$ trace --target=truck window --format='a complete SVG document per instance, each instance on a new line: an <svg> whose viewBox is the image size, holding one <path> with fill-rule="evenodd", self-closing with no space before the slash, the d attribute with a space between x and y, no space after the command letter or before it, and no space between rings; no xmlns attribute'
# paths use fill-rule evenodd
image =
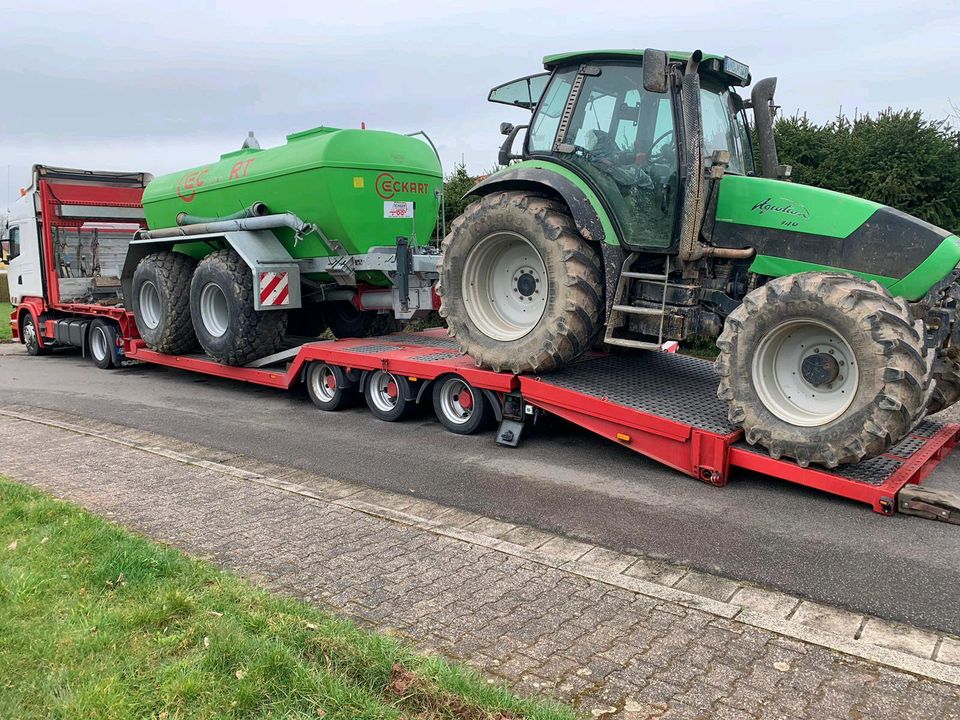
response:
<svg viewBox="0 0 960 720"><path fill-rule="evenodd" d="M10 227L9 232L9 259L12 260L20 254L19 227Z"/></svg>

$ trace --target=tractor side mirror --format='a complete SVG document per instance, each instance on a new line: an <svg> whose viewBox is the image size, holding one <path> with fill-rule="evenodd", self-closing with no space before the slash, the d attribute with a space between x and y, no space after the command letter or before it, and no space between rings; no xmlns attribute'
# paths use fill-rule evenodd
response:
<svg viewBox="0 0 960 720"><path fill-rule="evenodd" d="M646 48L643 54L643 87L647 92L660 93L666 92L667 88L667 55L665 51Z"/></svg>
<svg viewBox="0 0 960 720"><path fill-rule="evenodd" d="M514 124L507 122L502 122L499 127L500 134L506 136L510 135L514 128Z"/></svg>
<svg viewBox="0 0 960 720"><path fill-rule="evenodd" d="M520 132L528 127L527 125L520 125L514 126L507 123L501 123L501 133L509 124L509 130L507 136L502 145L498 154L498 165L505 166L512 160L522 157L512 154L512 148L516 138Z"/></svg>

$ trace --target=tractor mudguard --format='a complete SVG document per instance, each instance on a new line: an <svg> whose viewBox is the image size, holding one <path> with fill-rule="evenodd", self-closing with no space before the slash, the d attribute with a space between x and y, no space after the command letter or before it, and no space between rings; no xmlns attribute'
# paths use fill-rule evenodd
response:
<svg viewBox="0 0 960 720"><path fill-rule="evenodd" d="M619 246L620 242L612 223L596 195L582 179L572 172L555 164L542 161L527 160L510 166L490 176L472 188L466 195L486 196L498 191L527 191L548 188L561 197L569 208L578 230L587 241L604 243Z"/></svg>

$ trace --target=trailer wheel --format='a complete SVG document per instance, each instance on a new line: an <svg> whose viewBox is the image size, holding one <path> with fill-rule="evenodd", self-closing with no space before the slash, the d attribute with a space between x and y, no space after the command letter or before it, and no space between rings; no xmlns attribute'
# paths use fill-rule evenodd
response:
<svg viewBox="0 0 960 720"><path fill-rule="evenodd" d="M409 382L405 378L383 370L378 370L371 373L366 380L364 390L366 402L372 413L379 419L389 422L393 422L401 420L412 414L416 407L416 403L411 397Z"/></svg>
<svg viewBox="0 0 960 720"><path fill-rule="evenodd" d="M89 329L88 344L89 355L97 367L103 369L111 369L116 367L117 328L114 324L101 319L96 319L91 324Z"/></svg>
<svg viewBox="0 0 960 720"><path fill-rule="evenodd" d="M195 350L197 341L191 322L191 309L189 299L190 280L196 266L195 260L187 255L169 251L149 254L139 262L133 276L131 302L137 327L142 338L150 349L165 354L183 354Z"/></svg>
<svg viewBox="0 0 960 720"><path fill-rule="evenodd" d="M287 328L287 312L283 310L271 310L255 311L254 304L253 276L250 269L233 249L215 251L204 258L198 265L190 285L190 309L194 331L205 352L217 361L227 365L240 366L275 352L279 349Z"/></svg>
<svg viewBox="0 0 960 720"><path fill-rule="evenodd" d="M341 367L321 362L314 362L309 365L306 374L306 383L309 396L316 406L325 411L337 411L351 404L356 396L355 390Z"/></svg>
<svg viewBox="0 0 960 720"><path fill-rule="evenodd" d="M494 411L485 395L457 375L449 375L437 379L433 384L432 396L434 411L440 423L449 431L456 434L467 435L474 434L489 427L494 419Z"/></svg>
<svg viewBox="0 0 960 720"><path fill-rule="evenodd" d="M23 317L21 324L21 336L26 347L28 354L32 356L39 356L48 354L49 350L45 347L41 347L37 327L31 314L28 311Z"/></svg>
<svg viewBox="0 0 960 720"><path fill-rule="evenodd" d="M766 447L773 458L790 457L803 466L813 463L834 467L882 454L902 438L923 418L933 386L932 373L933 350L927 350L922 321L914 320L905 301L891 297L881 285L846 274L814 272L778 278L747 294L742 305L729 315L717 344L721 352L715 365L720 376L719 397L728 401L730 421L743 426L747 442Z"/></svg>
<svg viewBox="0 0 960 720"><path fill-rule="evenodd" d="M400 324L388 313L383 313L376 311L360 311L350 301L332 301L323 304L324 309L323 316L332 334L338 339L349 338L359 338L383 335L400 330Z"/></svg>
<svg viewBox="0 0 960 720"><path fill-rule="evenodd" d="M437 293L442 297L440 315L447 320L449 334L457 339L462 351L472 356L478 366L518 373L551 371L572 361L592 347L603 324L604 293L603 266L596 247L580 234L566 206L542 196L518 191L491 194L471 204L453 224L443 243L443 254Z"/></svg>

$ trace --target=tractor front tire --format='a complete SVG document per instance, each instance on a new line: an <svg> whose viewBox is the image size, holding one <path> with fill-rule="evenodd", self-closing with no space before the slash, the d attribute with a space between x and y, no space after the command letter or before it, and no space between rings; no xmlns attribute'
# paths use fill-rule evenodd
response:
<svg viewBox="0 0 960 720"><path fill-rule="evenodd" d="M461 351L471 355L477 366L516 373L549 371L569 363L592 347L602 327L604 302L602 265L596 248L581 236L567 208L559 202L531 193L502 191L473 202L453 224L443 243L443 255L437 291L441 298L440 315L446 319L449 334L459 342Z"/></svg>
<svg viewBox="0 0 960 720"><path fill-rule="evenodd" d="M150 349L165 354L183 354L195 350L197 340L192 326L189 290L192 276L196 266L195 260L187 255L170 251L154 253L146 256L138 263L132 279L132 307L137 327L142 338Z"/></svg>
<svg viewBox="0 0 960 720"><path fill-rule="evenodd" d="M283 310L254 310L253 276L250 269L234 250L226 249L211 253L198 264L190 287L190 308L194 329L202 347L207 354L222 364L240 366L273 353L279 349L287 327L287 312Z"/></svg>
<svg viewBox="0 0 960 720"><path fill-rule="evenodd" d="M747 442L765 447L773 458L788 457L805 466L814 463L834 467L882 454L901 439L924 417L933 388L932 372L933 350L927 350L923 322L914 319L905 300L892 298L879 284L841 273L803 273L775 279L748 294L741 306L729 315L717 344L721 352L715 364L720 377L718 396L728 402L729 420L743 427Z"/></svg>

